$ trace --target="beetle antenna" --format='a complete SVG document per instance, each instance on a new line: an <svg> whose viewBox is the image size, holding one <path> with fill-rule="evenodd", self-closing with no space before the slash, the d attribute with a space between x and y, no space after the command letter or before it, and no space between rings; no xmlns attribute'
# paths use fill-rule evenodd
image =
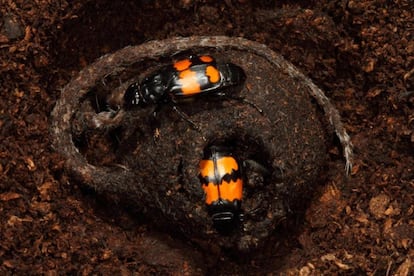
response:
<svg viewBox="0 0 414 276"><path fill-rule="evenodd" d="M243 97L241 97L225 94L225 97L231 100L233 100L241 102L249 105L255 109L262 115L264 115L263 108L262 110L259 106Z"/></svg>
<svg viewBox="0 0 414 276"><path fill-rule="evenodd" d="M173 104L172 109L179 114L181 118L188 122L194 129L200 132L201 132L201 128L195 123L191 120L187 114L179 109L175 104L174 106Z"/></svg>

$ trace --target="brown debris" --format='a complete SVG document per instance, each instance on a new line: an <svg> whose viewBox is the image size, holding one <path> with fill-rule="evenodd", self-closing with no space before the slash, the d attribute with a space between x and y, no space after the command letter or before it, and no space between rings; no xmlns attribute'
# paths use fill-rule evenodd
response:
<svg viewBox="0 0 414 276"><path fill-rule="evenodd" d="M154 274L204 274L196 268L208 265L210 274L301 275L413 275L414 150L414 46L413 42L414 8L411 0L385 1L251 1L208 1L193 0L171 1L64 1L19 0L2 2L0 6L0 82L1 90L0 113L0 275L89 274L143 275ZM66 159L52 151L49 132L50 114L65 85L83 68L101 56L125 47L157 39L193 35L216 35L241 36L267 45L290 61L323 90L338 109L352 140L356 154L350 178L344 179L340 151L330 148L330 158L325 170L327 181L320 184L321 188L311 203L301 224L276 229L272 243L265 250L247 258L212 250L200 257L200 249L171 233L155 234L157 230L137 213L130 214L115 197L110 199L82 186L82 179L75 180L62 169ZM103 148L96 149L105 158Z"/></svg>
<svg viewBox="0 0 414 276"><path fill-rule="evenodd" d="M388 196L384 194L381 194L372 198L371 199L369 203L369 207L371 214L372 214L377 218L381 218L387 215L387 210L390 200L389 196Z"/></svg>

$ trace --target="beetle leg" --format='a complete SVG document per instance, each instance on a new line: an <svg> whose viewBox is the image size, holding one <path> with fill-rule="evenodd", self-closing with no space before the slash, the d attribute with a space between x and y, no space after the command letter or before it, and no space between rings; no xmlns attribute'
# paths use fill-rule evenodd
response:
<svg viewBox="0 0 414 276"><path fill-rule="evenodd" d="M264 166L256 161L251 159L246 159L248 160L243 161L243 166L244 168L248 167L248 168L253 170L263 175L269 175L270 173L270 171Z"/></svg>

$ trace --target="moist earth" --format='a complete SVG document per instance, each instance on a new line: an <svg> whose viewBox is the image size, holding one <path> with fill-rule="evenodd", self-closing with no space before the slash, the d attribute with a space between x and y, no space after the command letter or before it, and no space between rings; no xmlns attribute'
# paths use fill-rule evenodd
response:
<svg viewBox="0 0 414 276"><path fill-rule="evenodd" d="M333 127L340 133L340 126L327 127L329 119L311 97L312 89L302 75L289 64L264 46L250 41L225 37L197 37L180 38L151 42L135 47L129 47L102 58L86 68L64 88L61 96L52 114L52 129L54 148L68 159L66 163L68 172L77 176L79 181L101 193L115 193L122 197L122 202L144 211L148 219L169 233L180 232L185 234L189 240L203 240L203 244L210 244L220 248L234 248L246 253L263 246L279 222L286 219L291 214L304 211L307 206L304 202L324 179L321 172L326 164L327 148L332 145ZM124 85L111 91L111 78L118 84L120 79L139 74L143 69L130 73L119 64L142 63L139 67L146 68L147 60L140 56L149 57L159 68L170 68L162 64L165 56L187 49L213 55L218 64L232 61L242 68L248 78L236 86L208 93L204 92L177 102L163 101L157 104L124 109L123 97L125 90ZM198 177L198 165L206 148L213 145L231 148L231 153L241 162L245 181L243 206L244 218L240 228L227 235L217 234L206 211ZM118 110L100 111L96 102L103 107L110 105L111 99L121 99L118 104L112 103ZM95 87L95 83L104 83L106 87ZM173 108L180 108L179 112L173 112ZM351 147L345 143L344 148Z"/></svg>
<svg viewBox="0 0 414 276"><path fill-rule="evenodd" d="M412 120L414 76L413 5L412 1L295 1L223 1L134 1L118 3L111 1L60 1L55 3L22 0L0 6L1 101L0 202L1 215L0 270L3 274L48 273L191 273L211 272L218 274L240 273L335 274L385 274L408 275L412 272L413 248L413 129ZM206 250L178 233L171 235L154 225L148 217L128 206L118 195L98 193L70 177L64 169L65 159L52 149L49 128L51 121L50 114L64 87L83 68L101 56L131 45L140 44L150 40L193 35L216 35L241 36L264 44L285 57L323 89L340 112L355 148L354 165L349 178L344 178L344 162L339 142L334 139L326 141L326 163L320 171L323 177L303 214L281 225L272 235L268 246L247 258L214 249ZM183 134L189 127L169 110L163 110L161 122L176 124ZM113 162L112 155L108 148L98 148L87 158ZM238 109L250 109L241 105L226 102L219 108L220 114ZM196 113L194 120L201 122L209 113ZM160 138L166 133L171 125L166 124Z"/></svg>

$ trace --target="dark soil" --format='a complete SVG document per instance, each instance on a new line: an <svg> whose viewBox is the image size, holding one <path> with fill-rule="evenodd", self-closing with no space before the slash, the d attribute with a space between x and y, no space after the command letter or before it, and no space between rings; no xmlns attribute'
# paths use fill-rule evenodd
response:
<svg viewBox="0 0 414 276"><path fill-rule="evenodd" d="M412 1L263 1L259 4L255 1L95 1L22 1L6 2L0 9L1 100L0 105L0 212L0 273L5 274L79 273L86 274L121 274L142 273L193 274L208 266L210 272L221 274L237 273L344 274L408 275L413 272L414 178L413 168L414 42L414 5ZM282 228L275 233L276 247L259 252L247 259L239 260L219 251L206 251L156 228L143 217L109 195L98 194L69 177L63 168L65 160L52 150L49 129L51 121L50 114L63 87L83 68L101 56L129 45L139 44L149 40L192 35L217 35L240 36L265 44L294 64L322 88L339 110L354 145L355 155L351 176L345 180L340 149L332 148L327 181L312 201L303 220L290 235Z"/></svg>

